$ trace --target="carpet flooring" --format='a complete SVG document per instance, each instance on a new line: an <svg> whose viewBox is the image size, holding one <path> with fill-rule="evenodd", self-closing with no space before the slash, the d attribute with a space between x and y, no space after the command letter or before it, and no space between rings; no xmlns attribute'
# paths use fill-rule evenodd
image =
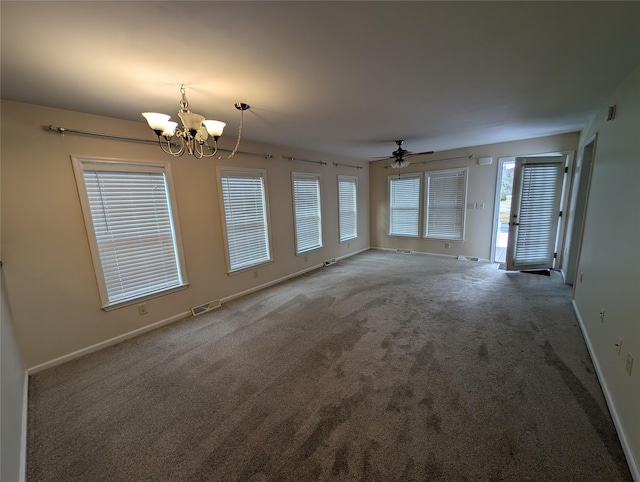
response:
<svg viewBox="0 0 640 482"><path fill-rule="evenodd" d="M628 467L570 302L571 290L556 271L547 276L501 271L494 264L423 255L406 255L373 249L295 279L225 304L214 312L185 320L31 376L29 389L27 481L39 481L505 481L632 481Z"/></svg>

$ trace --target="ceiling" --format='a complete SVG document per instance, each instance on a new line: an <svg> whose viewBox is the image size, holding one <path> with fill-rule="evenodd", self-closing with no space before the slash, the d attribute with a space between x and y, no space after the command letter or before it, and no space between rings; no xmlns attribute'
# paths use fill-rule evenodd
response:
<svg viewBox="0 0 640 482"><path fill-rule="evenodd" d="M600 104L640 62L640 2L236 2L1 1L1 95L6 99L142 122L141 111L165 112L177 120L180 83L185 85L193 111L228 123L224 136L231 143L240 120L235 102L248 102L243 136L254 141L336 154L363 160L392 153L395 139L405 139L404 148L413 151L442 150L556 134L580 130Z"/></svg>

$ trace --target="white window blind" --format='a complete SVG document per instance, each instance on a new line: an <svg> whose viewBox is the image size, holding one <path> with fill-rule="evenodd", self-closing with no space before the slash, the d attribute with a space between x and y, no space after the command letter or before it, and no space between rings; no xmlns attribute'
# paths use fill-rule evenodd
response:
<svg viewBox="0 0 640 482"><path fill-rule="evenodd" d="M103 162L92 160L73 159L87 227L91 235L90 240L103 309L112 309L137 299L154 295L186 285L186 275L184 271L174 219L167 173L168 166L153 166L115 161Z"/></svg>
<svg viewBox="0 0 640 482"><path fill-rule="evenodd" d="M292 173L295 227L296 243L296 254L322 247L321 207L320 194L320 176L315 174L296 173Z"/></svg>
<svg viewBox="0 0 640 482"><path fill-rule="evenodd" d="M357 237L357 178L352 176L346 176L338 175L339 230L340 241L345 241Z"/></svg>
<svg viewBox="0 0 640 482"><path fill-rule="evenodd" d="M399 177L395 176L389 178L389 210L390 214L389 225L389 234L399 236L410 236L417 237L419 233L420 176L415 176Z"/></svg>
<svg viewBox="0 0 640 482"><path fill-rule="evenodd" d="M229 272L237 271L265 263L271 260L266 194L266 175L265 171L219 169L221 188L221 193L224 210L225 233Z"/></svg>
<svg viewBox="0 0 640 482"><path fill-rule="evenodd" d="M426 184L425 237L430 238L458 240L464 240L464 232L466 197L466 168L449 170L426 172Z"/></svg>

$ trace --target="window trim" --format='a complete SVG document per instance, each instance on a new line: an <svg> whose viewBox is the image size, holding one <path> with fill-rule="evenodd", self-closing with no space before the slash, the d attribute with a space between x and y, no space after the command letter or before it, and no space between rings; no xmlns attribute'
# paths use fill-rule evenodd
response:
<svg viewBox="0 0 640 482"><path fill-rule="evenodd" d="M324 235L322 211L322 181L320 173L300 172L291 172L292 205L293 213L294 238L295 250L295 254L298 255L304 254L321 248L324 246ZM295 184L296 178L312 178L317 181L318 193L318 210L319 238L316 245L308 247L305 249L300 249L298 241L298 222L296 214Z"/></svg>
<svg viewBox="0 0 640 482"><path fill-rule="evenodd" d="M267 169L261 169L237 167L217 166L217 183L219 204L222 236L223 240L227 273L230 276L250 271L273 262L273 249L268 186L267 173ZM229 248L229 244L223 191L222 186L222 178L225 173L236 173L242 175L254 175L262 178L264 198L264 208L266 220L266 238L268 245L268 259L260 261L250 265L232 269Z"/></svg>
<svg viewBox="0 0 640 482"><path fill-rule="evenodd" d="M71 156L72 163L85 227L101 304L101 310L110 311L123 307L141 303L146 300L162 296L185 289L189 286L181 232L171 166L168 161L146 161L80 156ZM144 295L116 302L110 302L108 294L103 264L98 245L96 232L92 216L84 174L84 170L100 170L101 165L104 171L137 172L160 172L164 173L168 198L169 213L172 225L176 256L177 270L180 281L179 285Z"/></svg>
<svg viewBox="0 0 640 482"><path fill-rule="evenodd" d="M466 205L468 190L468 179L469 167L461 167L459 168L453 168L428 171L424 172L424 193L423 233L423 238L425 239L461 242L465 242L466 226ZM429 204L429 196L431 184L430 176L436 174L444 174L447 173L464 173L464 183L461 206L462 225L462 229L460 237L450 237L438 235L433 236L428 234L430 209Z"/></svg>
<svg viewBox="0 0 640 482"><path fill-rule="evenodd" d="M338 237L340 243L352 240L358 238L358 180L357 176L339 175L337 177L337 183L338 191L337 189L338 203ZM354 233L343 237L342 230L342 206L340 192L340 182L353 182L354 194L353 204L354 208L353 212L354 218Z"/></svg>
<svg viewBox="0 0 640 482"><path fill-rule="evenodd" d="M420 172L414 173L399 175L397 174L388 176L388 183L387 181L388 191L387 200L389 209L387 221L388 221L388 227L387 232L389 236L392 236L408 238L420 238L421 229L420 224L422 216L421 217L422 193L423 188L422 185L422 175ZM417 219L416 222L416 234L400 234L392 232L392 224L391 219L392 213L391 196L392 182L399 179L418 179Z"/></svg>

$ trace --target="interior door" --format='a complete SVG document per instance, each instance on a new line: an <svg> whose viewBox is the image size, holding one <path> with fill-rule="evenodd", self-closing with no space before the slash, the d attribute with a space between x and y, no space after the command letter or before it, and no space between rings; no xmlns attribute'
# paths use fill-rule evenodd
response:
<svg viewBox="0 0 640 482"><path fill-rule="evenodd" d="M533 270L553 268L555 248L558 234L558 228L565 162L565 156L552 157L530 157L516 158L508 240L506 270Z"/></svg>

